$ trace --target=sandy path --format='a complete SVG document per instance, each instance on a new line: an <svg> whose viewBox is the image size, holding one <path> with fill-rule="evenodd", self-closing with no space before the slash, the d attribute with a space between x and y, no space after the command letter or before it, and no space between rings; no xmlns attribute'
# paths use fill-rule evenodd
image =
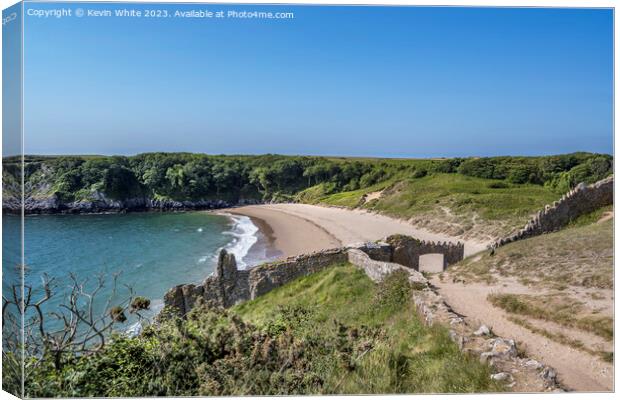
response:
<svg viewBox="0 0 620 400"><path fill-rule="evenodd" d="M495 286L488 286L484 284L467 284L447 282L442 282L435 276L432 281L446 301L456 312L463 315L471 322L475 324L483 323L490 327L494 333L500 336L512 338L519 343L525 343L527 353L542 362L555 368L558 373L558 379L568 388L579 391L608 391L613 390L613 366L588 353L563 345L541 335L534 333L523 327L508 320L505 312L495 307L486 300L488 293L507 291L513 293L519 290L510 290Z"/></svg>
<svg viewBox="0 0 620 400"><path fill-rule="evenodd" d="M406 234L422 240L437 241L465 242L465 257L485 249L487 244L473 241L463 241L458 238L429 232L415 227L407 222L361 210L352 210L301 204L274 204L269 205L245 206L231 209L230 212L261 219L271 226L275 237L276 248L288 255L302 253L331 247L381 239L393 234Z"/></svg>

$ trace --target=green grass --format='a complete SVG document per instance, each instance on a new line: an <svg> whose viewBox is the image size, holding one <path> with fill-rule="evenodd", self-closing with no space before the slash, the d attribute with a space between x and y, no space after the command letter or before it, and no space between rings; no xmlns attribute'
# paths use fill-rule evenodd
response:
<svg viewBox="0 0 620 400"><path fill-rule="evenodd" d="M524 218L541 207L557 199L558 195L550 190L538 185L508 185L504 188L491 188L491 184L502 181L475 178L457 174L435 174L417 179L411 179L403 182L401 187L380 200L374 207L377 210L404 216L413 216L417 213L430 210L440 206L448 207L455 214L465 214L476 211L483 219L493 220L511 218Z"/></svg>
<svg viewBox="0 0 620 400"><path fill-rule="evenodd" d="M360 206L362 196L369 193L380 191L393 184L394 179L384 181L368 187L353 191L349 191L332 194L327 194L330 190L330 185L326 184L320 184L309 188L297 194L294 198L298 201L309 204L325 204L333 206L352 208Z"/></svg>
<svg viewBox="0 0 620 400"><path fill-rule="evenodd" d="M574 220L569 223L568 227L580 227L589 225L595 223L603 217L605 213L613 211L613 204L608 206L602 207L594 211L580 216Z"/></svg>
<svg viewBox="0 0 620 400"><path fill-rule="evenodd" d="M374 284L362 271L348 264L342 264L294 281L259 298L227 310L200 301L182 318L169 308L162 310L157 323L146 327L136 336L114 335L103 348L91 354L47 353L40 359L27 357L26 368L29 372L25 387L26 397L115 397L348 394L498 392L504 387L490 378L493 369L472 356L462 353L450 339L447 328L439 326L428 328L421 323L415 311L408 275L403 272L392 274L379 284ZM20 384L19 369L4 369L3 381L16 389ZM4 352L3 365L11 365L13 353Z"/></svg>
<svg viewBox="0 0 620 400"><path fill-rule="evenodd" d="M461 224L464 231L475 229L481 231L488 231L493 224L501 224L501 230L490 232L494 234L506 234L523 225L533 213L552 202L559 199L560 195L543 186L528 184L509 184L504 181L478 178L457 174L435 173L419 178L402 175L364 189L330 194L330 186L326 184L314 186L298 194L296 198L300 202L353 208L358 206L400 218L425 217L432 219L447 220L444 210L449 210L453 218L450 222ZM362 195L381 190L385 190L380 198L361 204ZM481 223L475 228L471 221L475 218Z"/></svg>
<svg viewBox="0 0 620 400"><path fill-rule="evenodd" d="M500 386L489 379L490 369L473 358L463 354L449 338L447 330L442 327L426 328L417 317L411 298L409 287L405 288L396 278L381 285L375 285L359 270L349 265L344 265L302 278L257 299L235 307L231 310L244 320L270 331L284 330L292 333L294 337L313 338L328 343L336 342L346 336L352 341L351 358L344 364L331 352L315 356L313 363L325 384L320 393L429 393L484 392L501 390ZM291 319L291 309L295 317Z"/></svg>

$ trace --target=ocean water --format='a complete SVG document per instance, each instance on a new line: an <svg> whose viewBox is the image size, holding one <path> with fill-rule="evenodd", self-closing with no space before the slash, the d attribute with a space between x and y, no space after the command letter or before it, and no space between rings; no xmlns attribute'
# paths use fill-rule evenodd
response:
<svg viewBox="0 0 620 400"><path fill-rule="evenodd" d="M104 312L109 306L123 301L130 293L127 286L131 287L134 294L151 298L151 311L145 314L149 318L163 307L163 297L167 290L178 284L201 282L214 271L220 249L224 248L235 254L240 270L268 259L266 242L257 228L247 216L217 215L205 212L188 212L183 213L139 213L96 215L51 215L29 216L25 217L25 284L37 289L36 295L41 295L42 277L47 276L52 279L55 296L46 306L46 311L57 311L69 292L72 274L83 284L86 291L93 290L100 275L105 281L105 286L96 296L95 307L97 312ZM15 250L19 248L19 235L5 235L3 242L3 271L7 277L18 277L18 270L14 265ZM19 231L20 217L3 216L3 229L6 233ZM136 322L136 318L130 318L126 325L130 326ZM48 318L48 324L54 325L53 318Z"/></svg>

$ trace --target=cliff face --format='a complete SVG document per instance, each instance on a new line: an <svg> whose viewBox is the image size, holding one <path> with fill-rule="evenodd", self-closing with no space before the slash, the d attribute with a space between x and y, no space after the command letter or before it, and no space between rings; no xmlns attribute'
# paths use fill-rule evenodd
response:
<svg viewBox="0 0 620 400"><path fill-rule="evenodd" d="M61 200L57 195L53 194L46 196L37 195L37 196L27 194L24 200L24 210L26 214L70 214L93 213L114 213L130 211L162 211L219 209L239 205L260 204L260 201L253 199L241 199L236 202L221 200L196 200L192 201L160 200L144 197L137 197L120 200L111 199L101 192L93 192L88 199L84 200L66 202ZM3 201L3 211L9 213L21 213L21 202L19 196L4 196Z"/></svg>

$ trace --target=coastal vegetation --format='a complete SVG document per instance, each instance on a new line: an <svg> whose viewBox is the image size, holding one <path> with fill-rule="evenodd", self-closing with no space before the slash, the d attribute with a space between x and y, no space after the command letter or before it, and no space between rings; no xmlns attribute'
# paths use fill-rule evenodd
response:
<svg viewBox="0 0 620 400"><path fill-rule="evenodd" d="M121 330L130 313L151 308L146 297L134 297L120 305L110 305L94 329L100 344L76 339L66 332L57 344L54 336L37 348L27 348L25 391L29 397L70 396L118 396L373 393L484 392L501 390L501 385L490 378L492 368L459 351L444 326L424 327L411 301L411 288L398 273L377 286L353 266L343 265L294 281L259 298L225 311L211 304L199 304L183 319L166 308L154 322L132 337ZM35 202L53 198L63 204L94 201L103 198L121 202L137 198L171 201L217 200L232 204L247 202L290 201L366 209L408 219L415 224L463 236L478 231L495 238L522 224L531 214L581 182L592 183L613 174L612 156L586 153L539 157L505 157L454 159L370 159L278 156L215 156L185 153L151 153L128 157L76 156L51 157L27 156L23 165L26 197ZM613 334L612 318L605 306L613 285L611 220L603 220L611 206L577 218L563 231L508 244L489 254L479 254L460 263L443 277L458 282L483 282L490 285L516 281L522 290L484 296L489 306L506 312L515 324L610 361L614 355L607 347ZM20 393L20 342L3 351L3 388ZM19 194L20 160L5 158L3 171L5 198ZM603 345L567 339L564 329L595 336ZM74 301L74 314L82 312ZM576 289L574 296L565 289Z"/></svg>
<svg viewBox="0 0 620 400"><path fill-rule="evenodd" d="M468 234L489 237L505 235L523 223L531 213L553 201L580 182L593 183L613 173L613 157L603 154L581 153L534 157L483 157L432 159L388 159L267 155L256 156L212 155L188 153L147 153L134 156L26 156L24 166L25 194L29 212L48 211L64 207L70 211L92 210L75 205L104 199L122 202L119 209L130 208L137 198L161 202L180 202L198 207L258 202L297 202L338 206L351 208L359 207L411 220L416 224L455 235ZM20 159L4 158L3 170L5 209L18 208L19 201L9 205L10 199L20 197Z"/></svg>
<svg viewBox="0 0 620 400"><path fill-rule="evenodd" d="M218 156L188 153L147 153L134 156L25 156L24 175L27 188L41 195L54 195L66 201L85 199L94 191L99 191L114 199L125 199L137 196L178 200L196 200L214 198L236 201L243 197L264 200L293 199L296 194L298 199L314 200L317 196L328 196L348 192L362 193L402 182L409 184L425 177L425 186L432 176L458 176L446 183L445 191L449 192L457 185L473 186L470 191L478 191L482 188L499 190L513 188L517 185L531 185L557 193L563 193L580 182L592 183L612 173L612 157L608 155L583 153L538 157L501 157L434 159L370 159L267 155L257 156ZM4 159L4 177L7 184L16 183L20 169L20 158L10 157ZM462 180L466 177L479 179ZM306 197L303 190L309 190Z"/></svg>
<svg viewBox="0 0 620 400"><path fill-rule="evenodd" d="M115 331L103 346L86 351L61 353L58 359L48 352L28 354L26 361L25 395L29 397L156 396L279 394L485 392L502 390L501 385L490 378L492 368L461 352L450 339L446 327L425 327L417 317L411 294L412 289L405 274L393 274L379 284L372 283L364 273L346 263L297 280L257 299L227 310L203 303L194 308L183 318L166 308L154 324L148 326L137 336L128 336ZM19 376L4 368L3 384L5 389L19 393ZM136 296L127 307L149 307L148 300ZM3 353L5 360L14 354Z"/></svg>

